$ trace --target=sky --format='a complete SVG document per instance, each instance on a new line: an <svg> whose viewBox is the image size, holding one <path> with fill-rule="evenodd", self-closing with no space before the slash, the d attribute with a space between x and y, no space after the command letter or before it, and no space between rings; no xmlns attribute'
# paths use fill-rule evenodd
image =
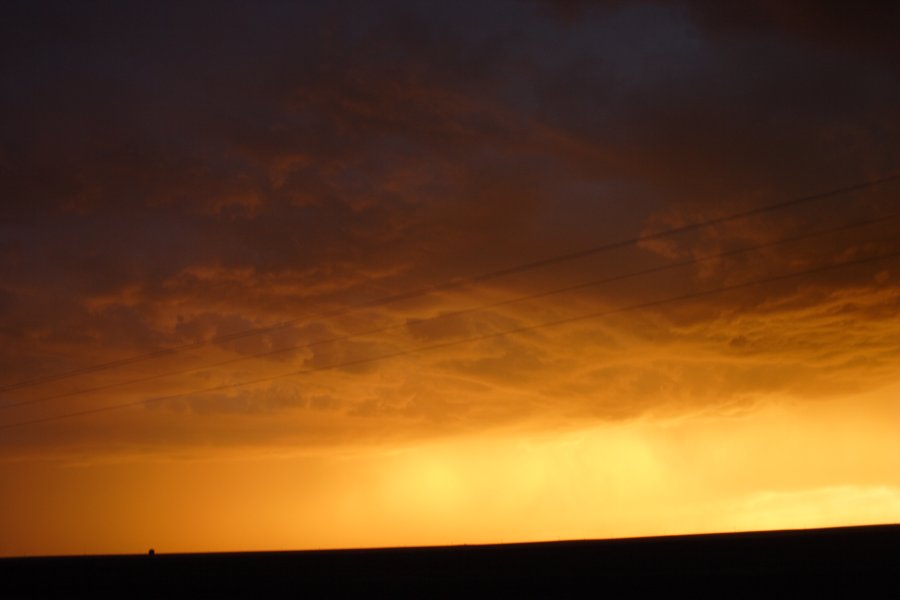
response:
<svg viewBox="0 0 900 600"><path fill-rule="evenodd" d="M563 0L263 2L7 2L0 25L0 555L231 551L490 543L832 526L900 522L900 179L900 8L831 2L757 0L745 3Z"/></svg>

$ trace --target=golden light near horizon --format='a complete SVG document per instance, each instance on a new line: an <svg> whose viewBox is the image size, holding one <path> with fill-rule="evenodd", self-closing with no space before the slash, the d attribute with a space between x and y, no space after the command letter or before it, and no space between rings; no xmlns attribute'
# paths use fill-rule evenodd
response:
<svg viewBox="0 0 900 600"><path fill-rule="evenodd" d="M831 401L819 406L774 404L753 414L634 421L556 433L508 432L383 448L323 452L307 455L236 455L193 460L143 458L103 464L4 464L4 478L22 481L25 493L4 499L4 554L40 554L46 538L55 538L58 553L141 552L145 544L166 551L208 551L464 544L597 538L900 522L900 450L891 424L897 410L892 400L896 387L884 393ZM845 419L851 403L857 419Z"/></svg>

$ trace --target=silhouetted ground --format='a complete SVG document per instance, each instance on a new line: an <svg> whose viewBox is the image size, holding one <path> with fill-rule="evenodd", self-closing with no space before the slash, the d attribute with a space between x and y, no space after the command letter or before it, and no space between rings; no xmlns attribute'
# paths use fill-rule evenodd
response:
<svg viewBox="0 0 900 600"><path fill-rule="evenodd" d="M23 558L0 559L0 598L92 597L142 598L317 597L340 595L446 597L494 595L608 597L652 592L667 596L679 589L693 595L700 592L726 597L795 597L799 594L832 597L900 597L900 525L810 530L522 544L362 550L115 556Z"/></svg>

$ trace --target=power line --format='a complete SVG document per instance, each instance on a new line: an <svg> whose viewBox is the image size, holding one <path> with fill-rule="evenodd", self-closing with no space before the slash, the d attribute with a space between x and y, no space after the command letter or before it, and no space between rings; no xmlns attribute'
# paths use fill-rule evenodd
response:
<svg viewBox="0 0 900 600"><path fill-rule="evenodd" d="M86 410L12 423L0 426L0 430L46 423L70 418L74 418L116 410L182 398L197 394L229 390L286 378L381 361L491 339L590 320L627 312L657 307L672 303L712 296L723 293L752 287L885 260L900 258L900 252L884 254L751 281L683 295L541 323L430 345L422 346L363 359L358 359L235 383L221 385L165 396L109 405Z"/></svg>
<svg viewBox="0 0 900 600"><path fill-rule="evenodd" d="M335 311L308 314L270 326L256 328L214 337L209 340L193 342L129 357L87 366L56 374L36 377L0 387L0 393L31 387L82 375L172 355L188 350L285 329L305 320L313 318L332 318L345 315L354 310L377 307L396 302L425 296L437 292L444 291L581 258L600 253L628 247L643 242L703 229L712 226L868 189L900 179L900 173L874 180L772 204L662 231L638 236L625 240L607 243L578 251L559 255L470 277L427 286L406 292L377 299L353 304Z"/></svg>
<svg viewBox="0 0 900 600"><path fill-rule="evenodd" d="M847 231L899 219L900 213L896 213L827 229L805 233L761 244L649 268L627 273L493 302L446 313L418 321L418 323L430 323L532 300L584 289L646 275L667 271L708 261L731 257L785 244ZM202 366L163 373L76 390L51 395L28 400L0 405L0 410L9 409L90 393L177 376L201 372L224 366L279 354L382 333L406 327L405 322L314 341L246 355Z"/></svg>

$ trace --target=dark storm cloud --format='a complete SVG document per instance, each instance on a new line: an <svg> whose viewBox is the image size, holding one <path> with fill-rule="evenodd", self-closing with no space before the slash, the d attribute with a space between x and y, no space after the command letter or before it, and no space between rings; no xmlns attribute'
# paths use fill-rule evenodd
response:
<svg viewBox="0 0 900 600"><path fill-rule="evenodd" d="M876 60L889 60L898 50L895 33L900 21L900 9L894 5L855 6L832 0L825 1L797 0L790 2L778 2L774 0L761 0L739 4L720 3L709 0L693 0L686 3L691 14L701 27L713 33L730 34L764 34L796 38L798 42L831 45L847 50L858 50L866 53Z"/></svg>
<svg viewBox="0 0 900 600"><path fill-rule="evenodd" d="M134 4L25 2L9 4L1 29L0 256L3 364L25 377L177 344L195 342L308 314L316 315L428 285L881 176L896 168L900 146L900 93L893 28L898 12L844 11L836 4L755 2L733 7L711 2L495 2L485 3L395 2L370 3L195 2ZM896 248L867 232L709 262L665 275L489 315L435 322L426 319L515 293L525 294L686 257L704 256L891 211L897 194L889 188L806 210L779 213L561 266L377 310L352 319L216 346L243 357L308 340L406 323L394 337L315 347L285 356L321 369L402 347L402 331L419 344L495 330L498 322L521 324L706 289ZM377 415L377 408L434 419L515 412L517 407L457 406L471 388L501 393L528 377L530 401L562 395L601 415L636 414L677 383L704 402L741 383L748 387L764 359L705 383L693 381L689 365L618 364L593 370L565 348L520 340L453 351L421 363L453 384L418 381L428 395L392 380L379 391L352 389L333 404L356 414ZM690 329L730 311L804 311L843 292L894 290L896 271L877 266L759 288L658 311L671 324ZM764 347L781 358L770 331L721 325L728 351L749 353ZM310 402L265 401L238 394L222 398L231 413L273 412L306 408ZM640 322L629 335L604 332L604 344L648 344ZM590 339L547 334L547 340L589 345ZM370 374L378 369L360 365L338 371ZM585 357L615 358L597 345ZM773 377L772 390L799 380ZM890 298L862 306L878 311ZM688 354L675 335L670 347ZM569 381L552 380L562 368ZM212 400L194 407L205 414Z"/></svg>

